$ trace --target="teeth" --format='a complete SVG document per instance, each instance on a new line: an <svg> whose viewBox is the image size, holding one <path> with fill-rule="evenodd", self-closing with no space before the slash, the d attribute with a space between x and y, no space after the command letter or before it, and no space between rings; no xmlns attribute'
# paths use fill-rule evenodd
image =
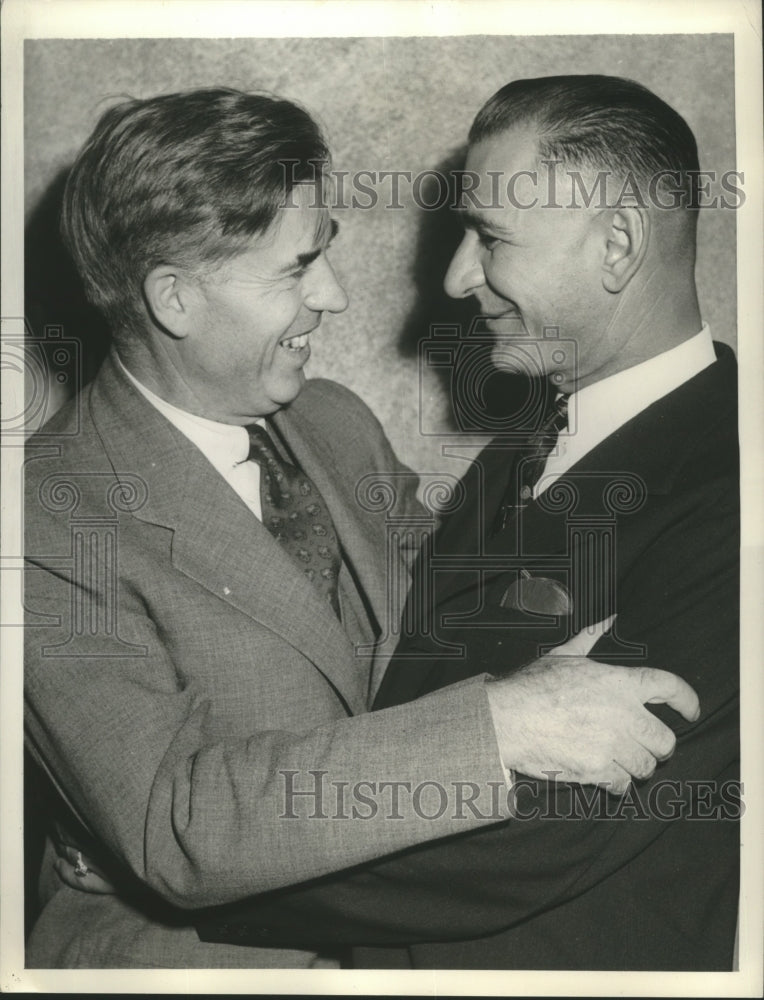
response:
<svg viewBox="0 0 764 1000"><path fill-rule="evenodd" d="M306 332L305 334L297 335L282 341L282 346L292 350L299 350L308 345L308 335Z"/></svg>

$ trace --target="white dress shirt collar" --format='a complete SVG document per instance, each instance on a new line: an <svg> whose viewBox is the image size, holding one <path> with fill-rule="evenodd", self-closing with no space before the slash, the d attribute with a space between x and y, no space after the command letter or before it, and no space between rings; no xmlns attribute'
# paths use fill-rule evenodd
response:
<svg viewBox="0 0 764 1000"><path fill-rule="evenodd" d="M117 364L136 389L169 421L197 447L216 470L231 486L257 517L261 519L261 509L259 493L259 466L254 462L247 462L250 444L246 428L240 425L228 424L208 419L181 409L161 398L139 381L124 365L116 353ZM252 422L264 425L265 420L261 418Z"/></svg>
<svg viewBox="0 0 764 1000"><path fill-rule="evenodd" d="M249 439L245 426L224 423L208 419L181 409L161 398L139 381L125 366L117 354L118 365L138 391L176 427L197 446L214 465L232 466L246 460L249 452Z"/></svg>
<svg viewBox="0 0 764 1000"><path fill-rule="evenodd" d="M716 359L709 327L705 323L699 333L671 349L571 394L568 407L568 430L560 434L557 445L548 458L544 472L534 489L534 497L538 495L594 448L632 418L700 372Z"/></svg>

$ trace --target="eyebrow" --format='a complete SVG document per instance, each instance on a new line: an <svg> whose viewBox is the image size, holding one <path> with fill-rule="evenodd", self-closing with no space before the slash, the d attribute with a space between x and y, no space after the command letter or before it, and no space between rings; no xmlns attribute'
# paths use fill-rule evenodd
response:
<svg viewBox="0 0 764 1000"><path fill-rule="evenodd" d="M283 274L287 274L297 269L304 268L308 266L319 257L330 244L339 232L339 224L336 219L331 219L328 239L321 245L310 251L303 253L297 255L296 259L283 267L279 272Z"/></svg>

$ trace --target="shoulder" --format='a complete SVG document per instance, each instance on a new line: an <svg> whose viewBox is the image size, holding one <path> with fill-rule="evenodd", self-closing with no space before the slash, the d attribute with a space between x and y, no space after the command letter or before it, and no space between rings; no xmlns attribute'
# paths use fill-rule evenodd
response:
<svg viewBox="0 0 764 1000"><path fill-rule="evenodd" d="M113 481L114 471L92 418L90 407L90 386L61 406L57 413L26 441L23 471L25 518L25 533L29 544L37 534L58 529L63 525L68 529L71 513L76 510L80 514L90 511L91 492L104 492L104 483Z"/></svg>
<svg viewBox="0 0 764 1000"><path fill-rule="evenodd" d="M725 482L737 492L739 473L739 451L737 365L734 353L724 345L716 345L718 360L687 386L686 394L689 430L683 438L681 451L677 456L677 479L678 483L711 480Z"/></svg>
<svg viewBox="0 0 764 1000"><path fill-rule="evenodd" d="M311 443L316 454L331 456L335 468L344 470L345 476L365 475L374 470L417 479L409 468L400 462L381 423L364 401L348 388L328 379L315 379L307 382L299 396L289 408L288 423L291 429L299 434L304 443Z"/></svg>
<svg viewBox="0 0 764 1000"><path fill-rule="evenodd" d="M343 385L330 379L318 378L307 380L303 389L293 406L299 408L307 406L323 408L329 411L348 415L352 414L367 415L373 419L376 419L367 405L355 392Z"/></svg>
<svg viewBox="0 0 764 1000"><path fill-rule="evenodd" d="M62 467L74 472L92 465L100 451L99 438L92 420L90 409L90 387L88 386L68 401L39 429L25 441L25 470L27 475L34 474L35 469Z"/></svg>
<svg viewBox="0 0 764 1000"><path fill-rule="evenodd" d="M289 409L291 413L301 419L307 419L314 425L330 429L333 435L350 440L363 436L384 436L382 425L369 407L356 393L344 386L329 379L318 378L308 380L300 394Z"/></svg>
<svg viewBox="0 0 764 1000"><path fill-rule="evenodd" d="M27 439L26 446L39 447L45 445L49 451L53 445L60 451L64 451L68 454L85 453L92 449L95 440L99 437L94 414L94 398L98 393L102 381L100 371L94 379L81 388L79 392L69 399L33 434Z"/></svg>
<svg viewBox="0 0 764 1000"><path fill-rule="evenodd" d="M62 404L50 418L33 434L27 439L27 446L32 445L59 443L69 440L73 442L79 437L83 427L83 415L88 421L89 415L89 405L90 385L86 387Z"/></svg>
<svg viewBox="0 0 764 1000"><path fill-rule="evenodd" d="M416 498L419 476L398 458L378 418L358 395L344 386L328 379L315 379L307 382L303 391L290 409L290 416L299 417L304 441L313 439L316 454L322 454L325 459L331 456L332 466L339 478L354 487L353 505L360 503L370 513L421 518L423 512Z"/></svg>

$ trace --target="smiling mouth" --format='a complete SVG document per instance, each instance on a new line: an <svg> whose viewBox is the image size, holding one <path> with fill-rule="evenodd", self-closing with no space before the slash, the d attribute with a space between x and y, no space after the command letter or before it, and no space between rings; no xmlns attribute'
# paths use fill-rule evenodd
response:
<svg viewBox="0 0 764 1000"><path fill-rule="evenodd" d="M309 336L309 332L291 336L280 341L280 345L286 349L296 353L302 350L308 346Z"/></svg>
<svg viewBox="0 0 764 1000"><path fill-rule="evenodd" d="M502 328L502 332L510 332L515 325L520 324L516 332L521 333L524 328L520 312L515 308L507 310L500 314L488 315L484 318L489 329L494 329L498 327Z"/></svg>

